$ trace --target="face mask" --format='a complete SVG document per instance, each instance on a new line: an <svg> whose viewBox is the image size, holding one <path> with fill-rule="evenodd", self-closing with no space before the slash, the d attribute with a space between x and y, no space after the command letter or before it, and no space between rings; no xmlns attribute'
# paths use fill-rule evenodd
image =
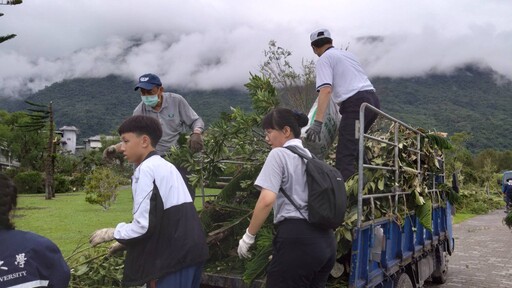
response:
<svg viewBox="0 0 512 288"><path fill-rule="evenodd" d="M158 103L158 95L150 95L146 96L141 96L142 102L146 105L150 107L155 107Z"/></svg>

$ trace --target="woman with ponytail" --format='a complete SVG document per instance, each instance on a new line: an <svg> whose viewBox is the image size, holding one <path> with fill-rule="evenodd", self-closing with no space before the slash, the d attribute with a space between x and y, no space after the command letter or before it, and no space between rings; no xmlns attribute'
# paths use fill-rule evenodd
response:
<svg viewBox="0 0 512 288"><path fill-rule="evenodd" d="M245 234L239 242L238 253L240 257L250 257L249 248L254 243L256 235L272 210L274 211L274 222L277 227L277 233L274 238L273 245L272 259L267 270L267 280L266 287L272 288L279 287L325 287L330 272L334 265L336 254L336 247L333 229L325 229L314 226L308 222L308 192L305 171L305 161L299 156L283 147L292 146L304 154L311 156L310 152L303 147L300 137L302 127L307 126L308 118L305 114L282 108L276 108L267 114L262 121L262 126L265 131L266 139L272 148L255 183L256 188L260 190L260 195L253 212L252 218ZM297 208L282 194L283 189L293 200Z"/></svg>
<svg viewBox="0 0 512 288"><path fill-rule="evenodd" d="M48 239L39 235L29 232L17 230L12 222L11 216L17 205L17 188L7 176L0 174L0 288L13 287L47 287L62 288L67 287L70 279L70 271L60 251L56 245Z"/></svg>

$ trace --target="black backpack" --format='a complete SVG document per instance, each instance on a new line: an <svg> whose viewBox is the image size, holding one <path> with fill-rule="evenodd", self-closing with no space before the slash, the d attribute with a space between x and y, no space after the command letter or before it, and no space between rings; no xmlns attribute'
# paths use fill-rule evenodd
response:
<svg viewBox="0 0 512 288"><path fill-rule="evenodd" d="M308 189L308 206L309 220L305 217L282 187L280 190L286 198L298 210L300 214L312 224L324 228L335 229L343 223L346 209L346 203L347 199L344 181L339 171L316 157L310 157L302 153L295 146L286 146L285 148L297 155L306 160L306 178Z"/></svg>

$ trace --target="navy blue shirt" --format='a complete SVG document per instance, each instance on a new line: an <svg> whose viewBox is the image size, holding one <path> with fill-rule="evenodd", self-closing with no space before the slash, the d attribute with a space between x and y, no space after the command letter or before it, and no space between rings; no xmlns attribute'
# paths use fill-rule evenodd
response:
<svg viewBox="0 0 512 288"><path fill-rule="evenodd" d="M20 287L48 287L61 288L68 287L70 279L70 271L58 247L50 240L42 236L29 232L17 230L0 230L0 288L5 288L20 285Z"/></svg>

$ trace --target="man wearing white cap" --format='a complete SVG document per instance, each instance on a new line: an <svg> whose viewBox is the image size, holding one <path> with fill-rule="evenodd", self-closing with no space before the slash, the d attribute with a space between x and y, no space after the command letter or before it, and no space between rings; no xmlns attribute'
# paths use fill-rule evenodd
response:
<svg viewBox="0 0 512 288"><path fill-rule="evenodd" d="M331 97L340 107L339 111L342 116L339 129L338 144L336 151L336 167L341 173L345 180L354 174L356 170L358 152L358 143L356 125L359 121L359 110L362 103L368 103L376 108L380 108L380 102L370 81L355 56L350 52L334 48L330 32L326 29L320 29L310 34L311 44L313 51L319 58L316 64L316 88L318 93L318 106L313 125L306 132L307 141L320 141L323 120L326 109ZM369 109L366 109L365 114L364 132L366 133L377 118L377 114Z"/></svg>

